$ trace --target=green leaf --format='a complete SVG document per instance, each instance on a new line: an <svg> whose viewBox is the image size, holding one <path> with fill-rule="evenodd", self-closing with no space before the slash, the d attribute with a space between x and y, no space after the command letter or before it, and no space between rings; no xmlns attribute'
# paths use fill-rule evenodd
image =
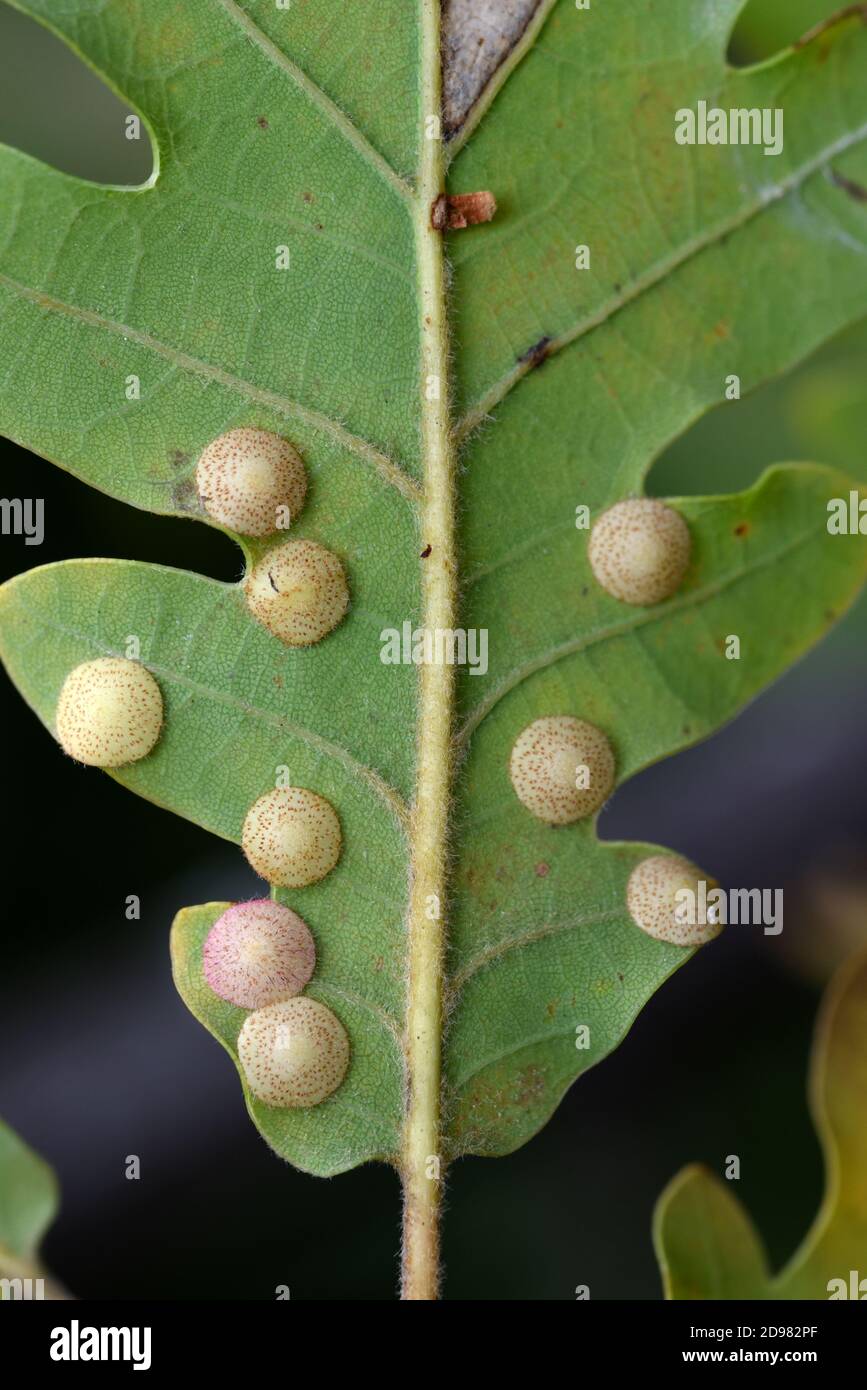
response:
<svg viewBox="0 0 867 1390"><path fill-rule="evenodd" d="M595 585L575 515L641 492L651 462L740 376L744 391L786 368L867 310L867 208L854 190L867 175L867 30L853 19L760 70L734 73L724 55L739 1L524 6L528 27L466 115L450 121L448 150L425 135L439 102L438 4L384 0L378 7L187 0L112 0L33 0L20 7L52 25L143 114L158 150L158 174L146 189L105 189L61 175L14 151L0 151L0 337L9 367L0 386L0 425L14 438L133 505L205 519L192 482L197 454L225 429L250 423L288 436L302 455L313 487L293 532L335 550L347 569L352 602L345 622L318 646L288 651L249 618L241 588L154 566L99 560L54 565L13 580L0 598L0 647L11 676L50 729L64 675L82 659L126 650L133 635L166 700L166 729L152 756L112 775L136 791L232 840L279 768L333 801L344 829L344 857L323 882L282 896L308 920L318 951L309 993L332 1007L349 1031L353 1058L345 1085L307 1114L251 1106L254 1119L276 1151L310 1171L329 1174L376 1156L400 1163L408 1186L409 1231L426 1235L436 1203L428 1158L513 1150L540 1127L575 1077L621 1042L638 1010L689 953L645 936L625 911L625 880L648 846L600 845L591 821L552 831L517 803L505 769L516 735L536 716L572 712L602 728L615 752L618 781L714 730L816 640L857 593L867 560L861 539L827 534L827 501L850 491L846 477L810 466L774 468L742 496L675 500L692 533L692 564L678 594L654 608L626 608ZM785 150L677 145L674 112L700 101L785 108ZM381 632L404 625L488 632L488 670L424 668L380 662ZM198 953L217 906L182 912L173 935L176 979L190 1007L233 1054L241 1016L204 987ZM499 206L493 221L449 236L451 335L446 334L442 239L430 224L448 158L450 192L491 189ZM447 1011L443 1121L439 1123L441 995ZM465 42L458 7L448 13L449 51ZM742 659L725 660L725 639L740 635ZM590 270L576 270L576 245L591 247ZM279 247L290 248L290 270L275 268ZM590 1048L576 1048L578 1026L589 1026Z"/></svg>
<svg viewBox="0 0 867 1390"><path fill-rule="evenodd" d="M867 1150L864 1097L867 1086L867 954L861 953L843 967L827 992L817 1024L811 1071L810 1102L825 1161L826 1185L822 1205L806 1238L782 1272L772 1276L759 1236L739 1201L724 1182L700 1166L687 1167L673 1179L656 1205L654 1238L666 1294L671 1299L794 1299L863 1298L866 1285L853 1291L851 1271L859 1271L854 1284L862 1279L867 1251Z"/></svg>
<svg viewBox="0 0 867 1390"><path fill-rule="evenodd" d="M10 1127L0 1120L0 1277L9 1279L38 1277L41 1272L38 1251L44 1234L57 1215L59 1200L57 1181L52 1170Z"/></svg>
<svg viewBox="0 0 867 1390"><path fill-rule="evenodd" d="M279 1109L265 1105L252 1095L239 1063L239 1074L250 1116L272 1148L304 1169L331 1176L369 1157L390 1158L399 1146L401 1118L402 1055L399 1028L400 993L389 988L391 973L382 957L367 961L367 976L385 976L375 999L373 988L358 993L353 987L363 975L364 957L357 943L340 941L337 933L317 933L318 972L304 993L335 1011L354 1040L350 1073L338 1092L312 1109ZM188 1007L238 1063L236 1041L247 1012L216 997L202 977L202 949L209 930L229 904L213 903L180 911L172 930L172 959L175 982ZM367 952L376 949L376 940L367 942Z"/></svg>

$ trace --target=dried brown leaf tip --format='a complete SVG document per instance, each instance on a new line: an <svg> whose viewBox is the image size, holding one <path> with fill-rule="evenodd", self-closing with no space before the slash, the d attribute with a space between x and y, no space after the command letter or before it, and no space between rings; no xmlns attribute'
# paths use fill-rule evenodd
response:
<svg viewBox="0 0 867 1390"><path fill-rule="evenodd" d="M431 211L431 225L436 230L458 230L474 225L491 221L496 213L497 206L495 196L489 191L481 191L473 193L449 195L443 193L434 201Z"/></svg>
<svg viewBox="0 0 867 1390"><path fill-rule="evenodd" d="M443 80L443 123L446 139L450 140L458 134L484 91L518 44L539 8L540 0L444 0L442 28Z"/></svg>

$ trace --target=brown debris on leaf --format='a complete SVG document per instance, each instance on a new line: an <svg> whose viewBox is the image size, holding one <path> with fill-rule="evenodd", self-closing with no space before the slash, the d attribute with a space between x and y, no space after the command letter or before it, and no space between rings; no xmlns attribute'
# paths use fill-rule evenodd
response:
<svg viewBox="0 0 867 1390"><path fill-rule="evenodd" d="M497 205L494 195L487 190L473 193L452 195L441 194L434 202L431 211L431 225L436 230L459 230L469 226L491 221L495 214Z"/></svg>

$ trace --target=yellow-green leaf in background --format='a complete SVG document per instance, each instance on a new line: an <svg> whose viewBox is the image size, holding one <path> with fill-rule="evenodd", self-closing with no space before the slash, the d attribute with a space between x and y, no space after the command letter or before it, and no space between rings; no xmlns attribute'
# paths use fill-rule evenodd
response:
<svg viewBox="0 0 867 1390"><path fill-rule="evenodd" d="M759 1234L729 1185L701 1166L689 1166L676 1176L659 1199L654 1220L654 1239L667 1299L724 1299L867 1299L867 992L867 954L861 952L841 969L827 992L817 1024L810 1076L809 1100L825 1163L825 1191L821 1207L803 1243L779 1273L772 1273Z"/></svg>
<svg viewBox="0 0 867 1390"><path fill-rule="evenodd" d="M57 1181L51 1168L4 1122L0 1120L0 1299L39 1297L37 1281L42 1280L44 1292L50 1297L64 1297L52 1280L46 1278L39 1259L39 1246L46 1231L56 1216L59 1202Z"/></svg>

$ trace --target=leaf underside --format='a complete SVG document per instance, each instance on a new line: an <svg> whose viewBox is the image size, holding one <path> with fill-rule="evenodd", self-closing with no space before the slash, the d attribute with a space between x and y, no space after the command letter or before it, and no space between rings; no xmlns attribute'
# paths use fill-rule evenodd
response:
<svg viewBox="0 0 867 1390"><path fill-rule="evenodd" d="M863 1271L867 1249L867 1126L864 1115L864 1097L867 1092L867 954L861 953L844 966L828 991L817 1025L810 1076L811 1108L825 1158L826 1186L822 1205L804 1241L781 1273L772 1276L762 1242L746 1212L727 1184L699 1165L686 1168L674 1178L658 1202L654 1226L655 1242L667 1298L679 1300L724 1299L827 1299L836 1290L832 1281L843 1281L846 1297L852 1297L850 1271Z"/></svg>
<svg viewBox="0 0 867 1390"><path fill-rule="evenodd" d="M624 911L625 880L648 846L599 844L592 822L554 830L531 818L515 800L505 769L515 735L536 716L571 712L601 727L617 752L618 781L713 732L817 639L855 596L866 570L863 539L828 536L826 502L851 486L843 475L811 466L776 467L742 496L675 500L693 532L693 564L678 595L654 609L627 609L594 585L574 508L599 510L641 489L649 466L669 442L722 397L730 372L752 389L867 311L867 207L850 189L867 178L867 29L852 20L762 69L733 73L723 56L740 0L634 0L582 10L565 0L542 6L508 77L455 132L449 191L493 190L499 207L494 222L451 236L455 422L463 443L459 486L463 627L489 630L488 673L460 672L446 1047L446 1155L508 1153L539 1129L575 1077L621 1042L637 1012L688 953L646 937ZM70 0L19 4L70 42L147 120L159 158L158 177L144 190L104 189L60 174L13 150L0 150L0 341L4 345L0 429L94 485L141 508L203 520L191 478L202 447L228 428L251 423L289 436L303 456L311 481L309 501L292 529L341 555L353 595L348 619L319 646L289 652L249 618L240 588L157 566L92 559L41 568L10 582L0 595L0 646L10 675L48 728L68 669L137 637L166 700L166 731L151 757L113 774L123 785L235 842L249 804L273 785L277 766L334 803L345 831L342 862L320 885L282 896L308 921L317 943L317 970L307 992L334 1008L352 1037L352 1066L340 1090L308 1113L252 1105L253 1120L276 1151L308 1171L329 1175L371 1158L395 1159L402 1120L408 858L406 811L414 803L417 669L380 663L380 631L420 622L419 484L423 484L415 253L409 211L419 131L417 13L403 0L348 7L340 0L298 0L290 9L228 0ZM703 98L724 107L783 106L787 144L777 159L754 147L678 147L674 112ZM176 979L188 1006L233 1054L243 1012L219 1001L201 981L200 944L223 904L182 912L172 938ZM575 244L591 246L591 270L575 270ZM730 633L741 636L741 660L723 657ZM290 246L291 270L275 270L277 246ZM141 399L125 400L128 375L141 378ZM590 1049L574 1046L580 1024L590 1025Z"/></svg>

